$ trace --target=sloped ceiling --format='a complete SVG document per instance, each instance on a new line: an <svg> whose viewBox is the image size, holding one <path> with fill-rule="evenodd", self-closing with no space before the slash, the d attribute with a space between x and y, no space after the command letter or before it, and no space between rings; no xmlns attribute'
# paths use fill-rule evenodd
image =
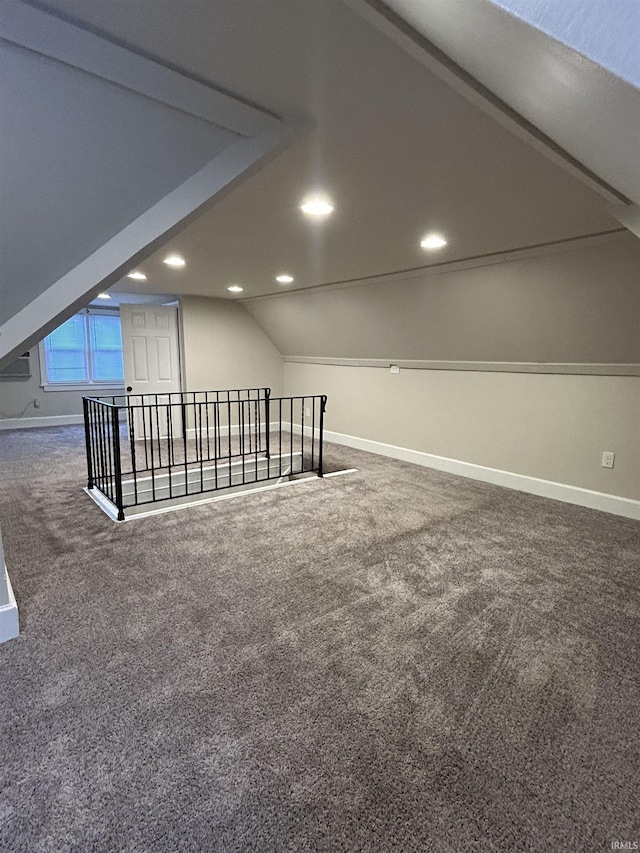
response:
<svg viewBox="0 0 640 853"><path fill-rule="evenodd" d="M0 245L3 279L13 285L2 292L0 322L6 321L135 218L228 146L237 136L220 128L53 60L15 46L0 43L0 66L5 83L1 87L3 167L0 171L0 196L12 203L0 205Z"/></svg>
<svg viewBox="0 0 640 853"><path fill-rule="evenodd" d="M75 18L98 32L281 115L297 114L310 118L314 126L310 133L224 198L143 265L149 280L135 287L146 292L177 292L230 297L225 288L235 282L244 287L243 298L279 291L274 276L284 270L295 276L295 289L383 274L619 229L600 196L493 120L338 0L244 0L185 3L180 0L117 0L90 4L68 0L53 0L47 5ZM297 208L304 194L315 187L330 192L337 212L321 226L304 219ZM443 231L451 242L438 256L425 253L418 244L425 231ZM170 270L160 261L169 249L184 254L188 265L181 271ZM120 288L131 291L132 282L124 280Z"/></svg>
<svg viewBox="0 0 640 853"><path fill-rule="evenodd" d="M132 262L143 258L214 197L295 139L302 122L287 121L91 33L31 4L5 0L0 19L0 109L1 113L0 226L0 363L5 363L122 276Z"/></svg>
<svg viewBox="0 0 640 853"><path fill-rule="evenodd" d="M421 0L364 0L364 5L383 10L386 5L488 89L590 170L636 204L640 203L640 91L629 81L639 73L640 7L637 3L573 0L551 3L541 0L450 0L446 2L425 2ZM593 56L612 65L612 71L579 52L580 45ZM527 21L546 26L547 34Z"/></svg>

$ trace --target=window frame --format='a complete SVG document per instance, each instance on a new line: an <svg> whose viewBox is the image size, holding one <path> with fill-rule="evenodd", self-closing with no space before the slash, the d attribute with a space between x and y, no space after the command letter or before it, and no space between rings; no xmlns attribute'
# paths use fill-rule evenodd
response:
<svg viewBox="0 0 640 853"><path fill-rule="evenodd" d="M46 336L38 345L40 373L40 386L45 392L72 391L86 391L90 392L103 391L123 391L125 386L124 377L121 383L114 380L87 380L67 382L51 382L48 377L47 370L45 342ZM85 316L85 331L88 359L88 363L92 365L92 339L91 330L87 319L88 315L120 316L120 311L118 307L92 307L76 312L74 316L81 315Z"/></svg>

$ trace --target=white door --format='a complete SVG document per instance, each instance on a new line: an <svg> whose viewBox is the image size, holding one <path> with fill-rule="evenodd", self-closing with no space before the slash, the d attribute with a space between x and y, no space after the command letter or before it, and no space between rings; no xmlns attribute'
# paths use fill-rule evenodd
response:
<svg viewBox="0 0 640 853"><path fill-rule="evenodd" d="M131 404L133 417L129 419L129 430L134 432L135 441L152 441L171 436L176 438L182 434L182 418L179 395L172 398L167 395L181 391L177 307L169 306L120 304L125 383Z"/></svg>

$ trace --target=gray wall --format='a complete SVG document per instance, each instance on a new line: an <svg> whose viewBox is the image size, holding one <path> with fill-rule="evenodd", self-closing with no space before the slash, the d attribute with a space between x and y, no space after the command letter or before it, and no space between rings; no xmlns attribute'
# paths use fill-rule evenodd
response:
<svg viewBox="0 0 640 853"><path fill-rule="evenodd" d="M514 362L505 369L520 370L516 362L580 362L590 370L589 364L640 363L640 243L631 235L614 244L573 250L497 265L430 276L410 281L391 280L347 289L285 295L247 303L248 309L285 355L285 394L328 394L327 426L329 430L463 461L640 500L640 380L636 376L582 375L537 372L547 368L530 364L531 373L490 371L483 362ZM476 362L474 370L403 369L396 376L366 360L378 358L394 362L404 359ZM287 362L287 356L361 359L362 366ZM610 471L599 466L604 450L616 452L616 467Z"/></svg>
<svg viewBox="0 0 640 853"><path fill-rule="evenodd" d="M282 393L283 381L283 364L281 355L266 335L258 326L242 305L228 300L186 296L181 298L181 330L183 353L183 376L185 380L185 390L207 390L231 388L270 387L274 396Z"/></svg>

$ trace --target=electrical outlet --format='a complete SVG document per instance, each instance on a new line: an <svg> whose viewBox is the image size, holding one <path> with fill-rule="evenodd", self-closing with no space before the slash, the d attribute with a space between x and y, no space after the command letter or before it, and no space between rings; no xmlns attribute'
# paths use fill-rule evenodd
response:
<svg viewBox="0 0 640 853"><path fill-rule="evenodd" d="M36 408L36 409L40 408L40 402L39 400L34 398L33 403L34 408Z"/></svg>
<svg viewBox="0 0 640 853"><path fill-rule="evenodd" d="M311 411L310 407L306 407L305 410L305 417L310 417L311 415Z"/></svg>
<svg viewBox="0 0 640 853"><path fill-rule="evenodd" d="M390 373L395 375L400 373L400 369L398 365L391 365L390 368Z"/></svg>
<svg viewBox="0 0 640 853"><path fill-rule="evenodd" d="M601 467L612 469L614 468L615 452L604 451L602 455Z"/></svg>

